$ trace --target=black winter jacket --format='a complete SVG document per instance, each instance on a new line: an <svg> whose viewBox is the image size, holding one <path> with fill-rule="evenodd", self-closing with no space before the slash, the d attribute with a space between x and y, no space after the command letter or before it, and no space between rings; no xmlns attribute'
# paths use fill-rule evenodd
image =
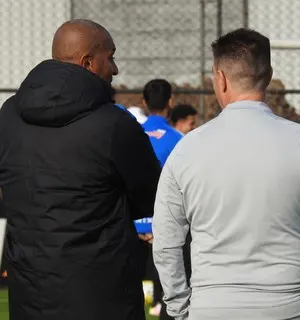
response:
<svg viewBox="0 0 300 320"><path fill-rule="evenodd" d="M105 81L77 65L48 60L43 62L31 71L16 94L5 103L0 112L0 184L2 188L4 210L8 219L7 252L6 256L9 263L8 275L10 288L10 306L11 320L144 320L144 312L139 255L140 244L132 221L137 218L151 216L160 169L148 138L138 123L129 114L112 104L111 87Z"/></svg>

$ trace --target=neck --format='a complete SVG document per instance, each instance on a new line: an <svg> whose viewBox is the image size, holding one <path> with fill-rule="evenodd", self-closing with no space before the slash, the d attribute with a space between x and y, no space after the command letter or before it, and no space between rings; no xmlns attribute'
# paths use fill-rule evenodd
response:
<svg viewBox="0 0 300 320"><path fill-rule="evenodd" d="M152 115L163 116L161 117L167 118L168 114L168 109L165 109L161 111L150 111L150 113L148 114Z"/></svg>
<svg viewBox="0 0 300 320"><path fill-rule="evenodd" d="M229 98L227 104L222 108L224 108L229 104L240 101L248 100L252 101L265 102L265 92L250 92L248 93L240 93L233 96Z"/></svg>
<svg viewBox="0 0 300 320"><path fill-rule="evenodd" d="M183 134L184 134L182 130L180 129L182 129L180 125L176 124L178 125L174 124L176 125L173 125L174 129L175 129L179 132Z"/></svg>

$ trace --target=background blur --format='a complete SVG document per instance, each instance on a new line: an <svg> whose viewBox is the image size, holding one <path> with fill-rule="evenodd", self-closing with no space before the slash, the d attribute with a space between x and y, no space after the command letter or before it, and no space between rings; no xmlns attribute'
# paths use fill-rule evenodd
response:
<svg viewBox="0 0 300 320"><path fill-rule="evenodd" d="M189 102L199 109L201 119L206 121L214 117L220 111L217 103L211 92L211 79L212 57L210 47L211 42L220 35L236 28L244 26L256 29L269 37L273 44L272 59L274 71L274 78L279 80L272 83L269 101L277 113L295 121L300 121L294 110L300 111L300 0L294 0L16 0L0 0L0 37L1 41L0 62L1 75L0 80L0 104L12 94L18 87L31 68L41 61L51 57L51 43L54 32L64 21L73 18L86 18L94 20L105 26L113 35L117 48L116 60L121 73L114 79L114 85L118 90L117 101L127 106L140 104L140 90L147 81L156 77L165 78L174 84L175 92L175 102Z"/></svg>

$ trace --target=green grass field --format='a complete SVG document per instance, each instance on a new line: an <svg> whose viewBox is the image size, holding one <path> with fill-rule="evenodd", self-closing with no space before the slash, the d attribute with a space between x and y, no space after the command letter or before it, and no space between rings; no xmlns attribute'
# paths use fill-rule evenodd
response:
<svg viewBox="0 0 300 320"><path fill-rule="evenodd" d="M9 319L8 308L8 299L7 290L2 289L2 291L0 288L0 320L7 320ZM147 320L156 320L159 318L155 317L148 316L148 310L146 310Z"/></svg>
<svg viewBox="0 0 300 320"><path fill-rule="evenodd" d="M0 288L0 320L7 320L9 319L8 310L8 301L7 290L1 290Z"/></svg>

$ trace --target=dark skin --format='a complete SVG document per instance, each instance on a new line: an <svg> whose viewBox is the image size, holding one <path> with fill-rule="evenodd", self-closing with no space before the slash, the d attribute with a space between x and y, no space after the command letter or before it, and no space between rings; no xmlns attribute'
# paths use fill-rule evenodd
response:
<svg viewBox="0 0 300 320"><path fill-rule="evenodd" d="M65 23L57 30L53 38L52 51L52 55L53 59L64 62L74 63L83 67L110 83L113 77L118 74L118 69L114 61L114 55L116 48L113 39L107 30L99 24L88 20L73 20Z"/></svg>

